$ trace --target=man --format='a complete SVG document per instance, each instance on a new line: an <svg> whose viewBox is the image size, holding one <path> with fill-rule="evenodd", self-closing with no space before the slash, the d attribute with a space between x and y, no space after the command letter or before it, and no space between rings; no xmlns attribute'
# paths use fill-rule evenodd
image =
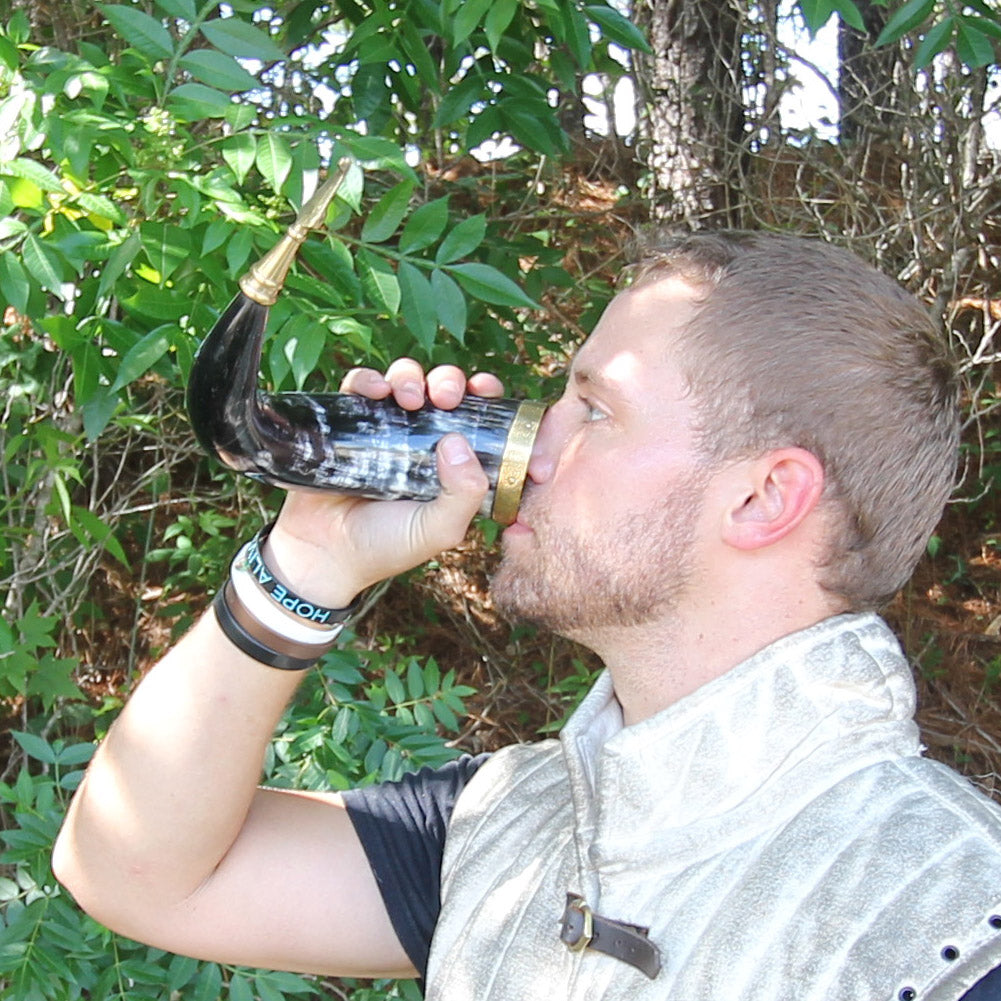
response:
<svg viewBox="0 0 1001 1001"><path fill-rule="evenodd" d="M1001 811L948 769L920 757L909 668L875 609L906 581L951 491L957 441L955 377L929 319L911 297L848 254L808 240L758 234L713 234L670 242L647 259L576 356L564 394L542 421L520 517L503 534L503 560L492 586L498 605L582 641L601 655L608 669L557 741L517 746L403 784L339 796L256 789L263 749L296 682L302 651L332 642L332 629L292 639L275 610L231 581L210 612L144 680L95 757L56 848L55 870L85 908L114 929L173 951L235 963L350 975L423 975L429 998L852 999L992 998L990 971L1001 963ZM442 496L427 505L291 494L260 552L276 578L311 602L342 610L369 584L419 563L462 538L487 485L465 441L449 435L437 450ZM345 389L415 408L425 400L453 408L465 392L498 395L496 379L399 360L385 374L350 372Z"/></svg>

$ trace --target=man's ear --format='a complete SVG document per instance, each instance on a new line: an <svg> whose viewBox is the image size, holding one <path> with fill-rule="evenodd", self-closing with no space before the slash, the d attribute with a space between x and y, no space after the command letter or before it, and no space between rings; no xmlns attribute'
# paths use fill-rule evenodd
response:
<svg viewBox="0 0 1001 1001"><path fill-rule="evenodd" d="M821 462L810 452L798 446L771 451L741 464L740 474L734 484L733 502L725 512L723 527L724 541L737 549L751 550L771 545L788 535L816 508L824 488L824 473Z"/></svg>

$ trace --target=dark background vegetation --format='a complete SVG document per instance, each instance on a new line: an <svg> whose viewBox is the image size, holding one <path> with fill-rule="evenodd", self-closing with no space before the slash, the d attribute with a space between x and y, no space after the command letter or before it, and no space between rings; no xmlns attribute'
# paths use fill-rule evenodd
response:
<svg viewBox="0 0 1001 1001"><path fill-rule="evenodd" d="M272 389L329 388L351 364L381 365L399 354L499 371L515 396L552 395L571 354L608 301L632 243L655 226L781 228L846 245L902 281L940 318L965 374L964 448L957 492L917 574L886 612L914 662L925 744L995 795L1001 766L1001 631L995 335L999 327L998 12L992 4L901 0L634 0L632 6L559 0L301 0L277 4L0 0L0 443L3 449L0 566L0 991L20 1001L79 998L272 1000L317 995L363 1000L420 996L411 982L362 985L196 963L118 938L82 915L53 881L48 862L52 839L88 756L140 676L206 606L238 545L280 504L280 495L223 472L197 451L185 418L182 393L195 349L251 263L272 246L317 177L343 153L358 163L325 231L311 239L271 316L262 377ZM396 776L413 767L554 732L600 668L592 656L564 641L499 621L487 595L497 526L482 522L459 549L385 588L344 645L309 676L266 756L264 778L276 784L334 788ZM816 78L804 40L822 27L832 41L821 73L833 111L794 128L784 110L802 80Z"/></svg>

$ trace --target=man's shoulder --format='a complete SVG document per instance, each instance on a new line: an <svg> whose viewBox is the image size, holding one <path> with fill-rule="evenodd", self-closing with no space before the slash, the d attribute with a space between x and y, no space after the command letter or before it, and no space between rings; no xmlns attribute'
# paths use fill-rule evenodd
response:
<svg viewBox="0 0 1001 1001"><path fill-rule="evenodd" d="M873 850L885 854L889 849L902 854L936 853L946 846L976 845L985 858L993 856L1001 873L1001 805L952 768L917 754L871 762L839 779L818 796L802 804L792 825L800 829L803 825L826 830L820 841L842 838L873 846Z"/></svg>
<svg viewBox="0 0 1001 1001"><path fill-rule="evenodd" d="M897 788L896 797L898 817L901 823L926 825L933 820L944 829L965 831L1001 852L1001 805L971 781L950 767L936 760L916 756L899 759L893 763Z"/></svg>
<svg viewBox="0 0 1001 1001"><path fill-rule="evenodd" d="M478 827L486 817L507 810L524 812L530 804L547 804L551 807L569 795L566 766L559 740L550 739L538 742L512 744L492 753L472 777L457 799L450 823L450 839L456 840L461 831L470 831Z"/></svg>
<svg viewBox="0 0 1001 1001"><path fill-rule="evenodd" d="M510 744L491 754L464 789L460 799L468 803L482 796L490 797L520 787L531 792L565 780L566 771L560 742L554 738L541 741Z"/></svg>

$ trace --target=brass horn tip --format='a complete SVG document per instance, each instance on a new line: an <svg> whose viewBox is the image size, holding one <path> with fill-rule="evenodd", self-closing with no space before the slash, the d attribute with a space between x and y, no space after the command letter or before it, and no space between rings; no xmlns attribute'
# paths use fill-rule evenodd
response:
<svg viewBox="0 0 1001 1001"><path fill-rule="evenodd" d="M335 196L353 164L353 160L349 157L342 157L339 161L336 169L316 190L300 211L296 220L296 225L307 230L315 229L322 225L326 217L327 211Z"/></svg>

